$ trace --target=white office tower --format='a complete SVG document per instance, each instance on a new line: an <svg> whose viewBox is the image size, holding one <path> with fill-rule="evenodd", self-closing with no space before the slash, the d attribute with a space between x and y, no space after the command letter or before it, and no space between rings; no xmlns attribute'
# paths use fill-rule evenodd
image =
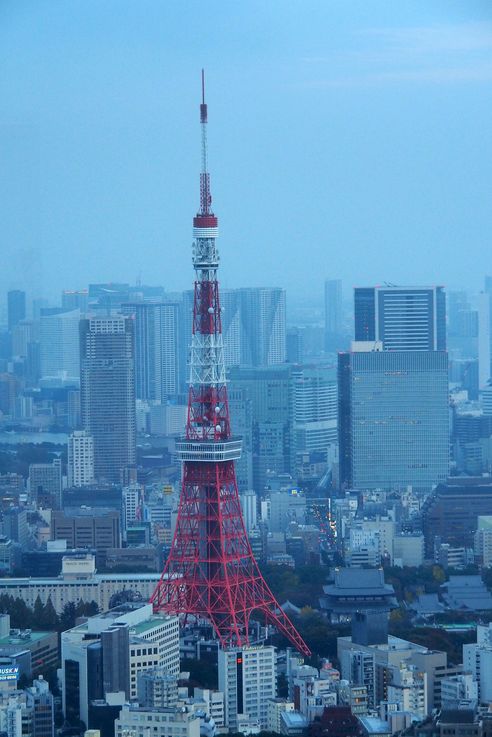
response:
<svg viewBox="0 0 492 737"><path fill-rule="evenodd" d="M122 489L122 499L123 505L122 509L123 513L123 533L126 540L126 532L129 526L137 520L140 514L141 505L143 497L143 487L136 483Z"/></svg>
<svg viewBox="0 0 492 737"><path fill-rule="evenodd" d="M398 667L391 668L391 680L388 686L388 701L391 703L397 703L400 711L407 711L411 713L416 721L422 721L428 715L427 694L427 673L419 671L415 666L402 664Z"/></svg>
<svg viewBox="0 0 492 737"><path fill-rule="evenodd" d="M232 733L239 731L239 726L244 726L246 722L252 725L258 723L261 729L267 729L268 723L268 701L276 696L276 654L274 646L252 646L243 648L234 648L226 650L219 649L218 660L219 690L225 694L225 717L226 725Z"/></svg>
<svg viewBox="0 0 492 737"><path fill-rule="evenodd" d="M94 446L92 434L84 430L75 431L69 436L68 445L68 487L80 487L90 485L94 480Z"/></svg>
<svg viewBox="0 0 492 737"><path fill-rule="evenodd" d="M245 527L248 534L257 527L257 498L256 493L252 490L248 490L240 494L240 501Z"/></svg>

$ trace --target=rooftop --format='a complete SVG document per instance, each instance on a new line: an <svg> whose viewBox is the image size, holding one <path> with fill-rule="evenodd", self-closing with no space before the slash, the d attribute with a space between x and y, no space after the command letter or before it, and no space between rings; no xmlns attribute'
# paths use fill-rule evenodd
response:
<svg viewBox="0 0 492 737"><path fill-rule="evenodd" d="M18 634L13 634L11 629L11 634L0 638L0 648L13 645L26 646L30 643L39 641L46 637L52 636L54 632L40 631L30 631L28 630L22 631Z"/></svg>

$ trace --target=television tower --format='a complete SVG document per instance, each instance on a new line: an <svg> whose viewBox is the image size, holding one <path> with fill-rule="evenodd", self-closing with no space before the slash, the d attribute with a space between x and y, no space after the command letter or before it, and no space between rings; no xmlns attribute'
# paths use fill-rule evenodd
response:
<svg viewBox="0 0 492 737"><path fill-rule="evenodd" d="M211 208L210 178L207 162L207 106L205 102L204 74L202 69L202 101L200 107L201 140L200 209L193 221L193 243L192 258L195 275L188 411L185 436L176 443L177 455L183 463L182 482L176 527L169 555L163 573L151 599L155 611L205 618L212 624L222 647L249 645L248 628L250 617L255 610L262 612L268 621L290 640L297 650L306 655L310 654L309 649L289 619L281 609L262 576L252 552L243 521L236 481L234 462L241 454L241 439L231 435L227 395L217 271L219 262L216 240L218 233L218 221Z"/></svg>

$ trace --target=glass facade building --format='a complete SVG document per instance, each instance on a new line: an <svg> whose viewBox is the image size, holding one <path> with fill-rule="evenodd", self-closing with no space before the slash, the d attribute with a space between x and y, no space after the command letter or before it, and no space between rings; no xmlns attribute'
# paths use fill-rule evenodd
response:
<svg viewBox="0 0 492 737"><path fill-rule="evenodd" d="M446 351L387 351L355 352L338 354L340 471L341 483L351 488L364 489L394 489L410 485L416 490L427 491L447 478L449 466L448 357Z"/></svg>

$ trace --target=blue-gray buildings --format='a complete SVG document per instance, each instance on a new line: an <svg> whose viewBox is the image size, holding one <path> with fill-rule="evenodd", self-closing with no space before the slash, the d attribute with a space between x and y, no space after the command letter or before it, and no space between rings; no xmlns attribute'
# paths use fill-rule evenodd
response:
<svg viewBox="0 0 492 737"><path fill-rule="evenodd" d="M378 286L365 288L354 288L355 341L382 341L384 351L441 351L446 350L446 299L443 287L419 287Z"/></svg>
<svg viewBox="0 0 492 737"><path fill-rule="evenodd" d="M338 354L340 471L341 483L351 488L364 489L391 489L411 485L415 490L428 491L436 484L447 479L449 460L448 358L446 351L353 351Z"/></svg>

